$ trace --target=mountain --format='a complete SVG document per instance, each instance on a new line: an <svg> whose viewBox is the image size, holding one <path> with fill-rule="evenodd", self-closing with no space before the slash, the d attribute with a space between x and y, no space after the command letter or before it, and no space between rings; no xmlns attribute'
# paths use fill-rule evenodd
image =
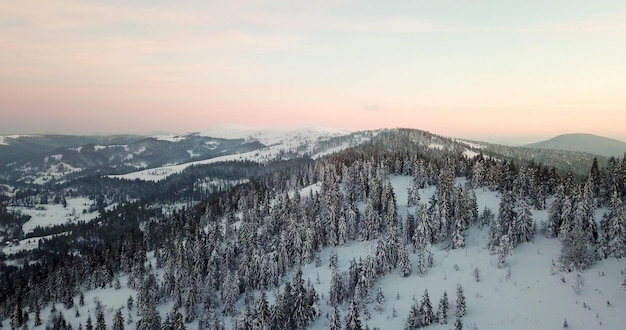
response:
<svg viewBox="0 0 626 330"><path fill-rule="evenodd" d="M576 133L574 134L566 134L560 135L551 139L527 145L528 148L547 149L561 150L583 152L608 157L622 157L626 151L626 143L618 140L612 139L591 134Z"/></svg>
<svg viewBox="0 0 626 330"><path fill-rule="evenodd" d="M145 176L120 178L92 170L86 162L81 172L94 174L41 185L0 184L0 279L0 328L60 329L94 323L100 328L176 329L191 328L338 329L361 323L361 328L380 329L423 328L438 330L454 328L483 329L623 328L626 315L619 312L626 303L623 257L626 253L622 200L626 187L606 184L626 182L626 172L601 170L594 201L580 197L586 181L559 174L551 164L582 164L594 156L586 153L501 146L444 137L415 129L386 129L343 134L311 130L248 132L226 135L210 132L146 137L121 145L87 145L62 148L44 156L64 167L82 159L111 165L108 158L126 156L128 165L140 158L153 165L178 158L185 162L150 169L155 172L179 169L158 179ZM196 155L221 149L225 155L189 162ZM571 217L552 216L555 208L570 210ZM236 150L236 146L249 146L252 151Z"/></svg>

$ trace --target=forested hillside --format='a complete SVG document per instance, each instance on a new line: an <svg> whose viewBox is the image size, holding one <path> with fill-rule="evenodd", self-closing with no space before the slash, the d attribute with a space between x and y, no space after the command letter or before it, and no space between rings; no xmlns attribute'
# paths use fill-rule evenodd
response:
<svg viewBox="0 0 626 330"><path fill-rule="evenodd" d="M540 273L573 283L574 291L584 288L577 276L585 276L596 263L610 280L620 276L620 282L611 284L597 297L610 297L595 318L611 327L626 320L610 310L626 307L626 293L621 289L624 265L613 261L626 256L626 223L623 204L626 193L626 159L611 159L604 166L590 158L588 175L579 176L542 165L540 161L472 151L468 145L415 130L386 130L378 132L369 142L315 159L302 159L241 168L233 178L246 181L194 196L196 177L184 172L161 183L83 179L80 193L85 195L114 194L101 199L120 205L110 210L100 203L100 217L87 224L57 231L72 239L59 239L44 252L25 253L3 264L0 286L0 316L6 320L1 325L14 328L145 329L323 329L406 328L516 328L490 322L480 298L497 296L486 285L505 290L525 290L510 282L512 268L533 263L524 261L534 243L538 250L558 247L558 257ZM554 328L578 320L577 311L563 310L557 315L534 316L540 321L556 319L554 324L537 324L534 328ZM188 202L165 213L164 205L182 201L172 196L180 192ZM520 326L533 327L531 321L520 320ZM591 316L579 320L580 324L594 321ZM227 166L204 170L228 171ZM584 299L592 299L592 293L583 293ZM499 284L494 274L503 274Z"/></svg>

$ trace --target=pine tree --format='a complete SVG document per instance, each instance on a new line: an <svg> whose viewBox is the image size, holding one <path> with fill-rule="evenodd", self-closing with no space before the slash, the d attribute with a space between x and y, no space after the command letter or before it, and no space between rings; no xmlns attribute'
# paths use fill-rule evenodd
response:
<svg viewBox="0 0 626 330"><path fill-rule="evenodd" d="M457 295L456 302L456 314L457 318L460 318L466 315L466 307L465 298L462 286L459 283L457 286L457 290L456 297Z"/></svg>
<svg viewBox="0 0 626 330"><path fill-rule="evenodd" d="M260 295L256 311L257 315L256 317L262 329L269 329L271 320L271 313L267 299L265 291L261 291L261 295Z"/></svg>
<svg viewBox="0 0 626 330"><path fill-rule="evenodd" d="M435 318L430 300L428 293L428 290L425 290L420 304L420 312L422 319L421 318L421 323L425 326L429 325L433 323Z"/></svg>
<svg viewBox="0 0 626 330"><path fill-rule="evenodd" d="M461 317L457 317L454 324L454 330L461 330L463 329L463 325L462 322Z"/></svg>
<svg viewBox="0 0 626 330"><path fill-rule="evenodd" d="M606 244L606 249L608 253L608 256L612 256L619 259L620 258L626 256L626 218L624 214L624 210L621 199L616 191L614 191L611 197L609 205L609 211L607 217L606 226L603 230L607 239Z"/></svg>
<svg viewBox="0 0 626 330"><path fill-rule="evenodd" d="M88 330L94 330L93 323L92 325L92 320L90 315L89 314L86 322L86 324L85 329Z"/></svg>
<svg viewBox="0 0 626 330"><path fill-rule="evenodd" d="M362 328L361 322L360 319L358 303L354 300L352 300L350 305L350 309L347 316L346 317L345 324L346 322L345 329L348 330L361 330Z"/></svg>
<svg viewBox="0 0 626 330"><path fill-rule="evenodd" d="M39 326L42 324L41 315L41 308L40 304L36 301L35 303L34 310L34 326Z"/></svg>
<svg viewBox="0 0 626 330"><path fill-rule="evenodd" d="M379 286L376 296L375 301L376 299L376 304L374 308L376 311L381 312L385 309L385 297L381 287Z"/></svg>
<svg viewBox="0 0 626 330"><path fill-rule="evenodd" d="M332 273L330 289L329 295L329 299L331 306L335 306L343 302L344 296L344 288L343 281L342 277L337 268L333 268Z"/></svg>
<svg viewBox="0 0 626 330"><path fill-rule="evenodd" d="M419 329L425 326L422 322L423 318L421 314L421 310L416 301L412 306L406 321L405 324L405 330L408 330Z"/></svg>
<svg viewBox="0 0 626 330"><path fill-rule="evenodd" d="M460 249L464 247L465 245L465 237L464 228L463 224L461 220L457 219L454 233L452 237L452 249Z"/></svg>
<svg viewBox="0 0 626 330"><path fill-rule="evenodd" d="M113 320L113 330L124 330L124 320L121 309L117 309L116 313Z"/></svg>
<svg viewBox="0 0 626 330"><path fill-rule="evenodd" d="M239 295L239 282L237 274L233 273L229 270L225 278L223 287L222 292L222 298L224 306L223 313L228 316L233 316L237 315L237 310L236 303L238 299Z"/></svg>
<svg viewBox="0 0 626 330"><path fill-rule="evenodd" d="M529 206L524 199L520 199L520 211L517 216L515 223L517 230L518 237L515 241L522 242L530 242L534 235L534 226L531 211Z"/></svg>
<svg viewBox="0 0 626 330"><path fill-rule="evenodd" d="M341 330L341 317L337 306L336 306L332 308L329 321L329 326L330 330Z"/></svg>
<svg viewBox="0 0 626 330"><path fill-rule="evenodd" d="M514 249L508 235L503 235L500 240L500 243L498 247L498 262L497 267L501 269L506 267L506 258L513 253Z"/></svg>
<svg viewBox="0 0 626 330"><path fill-rule="evenodd" d="M426 272L427 268L426 269L427 265L426 254L423 248L418 251L418 257L417 274L420 276L424 276Z"/></svg>
<svg viewBox="0 0 626 330"><path fill-rule="evenodd" d="M95 330L106 330L106 323L104 318L104 314L102 310L99 310L97 313L96 321Z"/></svg>
<svg viewBox="0 0 626 330"><path fill-rule="evenodd" d="M440 300L437 312L436 319L437 317L437 322L442 325L447 323L447 311L449 307L447 292L444 291L444 292Z"/></svg>
<svg viewBox="0 0 626 330"><path fill-rule="evenodd" d="M398 255L398 266L400 270L400 274L404 277L410 276L411 272L411 266L409 258L408 252L405 245L401 244L399 248Z"/></svg>

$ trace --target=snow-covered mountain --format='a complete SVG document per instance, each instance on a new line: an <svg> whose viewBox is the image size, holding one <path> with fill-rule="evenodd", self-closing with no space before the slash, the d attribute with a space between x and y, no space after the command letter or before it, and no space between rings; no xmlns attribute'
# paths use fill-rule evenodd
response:
<svg viewBox="0 0 626 330"><path fill-rule="evenodd" d="M58 136L8 136L3 138L0 151L4 151L6 166L0 170L0 178L12 183L35 184L39 185L48 183L61 182L77 177L99 173L121 178L137 178L156 181L174 173L178 173L189 166L231 161L242 161L265 162L302 157L316 158L328 153L338 151L368 140L364 133L354 135L347 133L313 129L291 130L250 130L242 128L230 130L222 128L203 132L177 135L162 135L147 137L105 138Z"/></svg>
<svg viewBox="0 0 626 330"><path fill-rule="evenodd" d="M226 136L211 132L143 138L123 144L62 147L93 161L97 155L131 155L129 162L145 154L155 165L177 149L189 159L206 150L225 150L220 156L153 168L154 173L133 172L121 178L143 180L112 180L104 172L54 185L1 184L0 215L0 278L10 278L0 282L0 326L35 329L77 327L158 329L239 328L294 329L363 328L378 329L553 329L558 328L619 329L626 321L623 311L626 301L623 257L626 253L624 202L626 171L600 169L596 189L589 189L583 177L558 174L550 163L532 162L534 155L554 154L562 161L592 162L581 154L499 146L439 136L419 130L387 129L346 134L308 130L245 132ZM56 149L43 161L72 166L73 158ZM254 150L237 152L239 146L250 146Z"/></svg>
<svg viewBox="0 0 626 330"><path fill-rule="evenodd" d="M547 140L527 145L528 148L549 149L582 152L608 157L622 157L626 151L626 143L621 141L591 134L575 133L573 134L563 134Z"/></svg>

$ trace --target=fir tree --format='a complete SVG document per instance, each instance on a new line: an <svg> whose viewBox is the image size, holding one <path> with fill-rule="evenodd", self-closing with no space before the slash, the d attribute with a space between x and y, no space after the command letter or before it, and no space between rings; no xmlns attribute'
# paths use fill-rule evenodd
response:
<svg viewBox="0 0 626 330"><path fill-rule="evenodd" d="M42 324L41 315L41 309L40 304L36 301L34 305L34 326L39 326Z"/></svg>
<svg viewBox="0 0 626 330"><path fill-rule="evenodd" d="M614 191L611 197L605 228L603 228L604 235L606 238L606 248L608 256L612 256L619 259L620 258L626 256L626 218L624 214L624 210L621 199L616 191Z"/></svg>
<svg viewBox="0 0 626 330"><path fill-rule="evenodd" d="M337 306L336 306L332 308L329 321L329 326L330 330L341 330L341 317Z"/></svg>
<svg viewBox="0 0 626 330"><path fill-rule="evenodd" d="M456 302L456 314L457 318L460 318L466 315L466 307L465 298L462 286L459 283L457 286L456 297L457 295Z"/></svg>
<svg viewBox="0 0 626 330"><path fill-rule="evenodd" d="M88 315L88 316L85 327L86 330L94 330L93 323L92 325L92 320L90 315Z"/></svg>
<svg viewBox="0 0 626 330"><path fill-rule="evenodd" d="M385 297L381 287L379 286L376 296L375 300L376 302L376 304L374 308L376 311L381 312L385 309Z"/></svg>
<svg viewBox="0 0 626 330"><path fill-rule="evenodd" d="M454 330L461 330L463 329L463 325L462 322L461 317L457 317L454 324Z"/></svg>
<svg viewBox="0 0 626 330"><path fill-rule="evenodd" d="M361 320L360 322L359 308L358 303L354 300L351 301L351 302L349 311L345 321L345 329L348 330L360 330L362 329Z"/></svg>
<svg viewBox="0 0 626 330"><path fill-rule="evenodd" d="M421 323L425 326L429 325L433 323L435 318L430 300L428 293L428 290L425 290L420 304L420 312L422 319L421 318Z"/></svg>
<svg viewBox="0 0 626 330"><path fill-rule="evenodd" d="M463 224L461 220L456 220L455 230L452 237L452 249L460 249L464 247L465 245L465 239L464 228Z"/></svg>
<svg viewBox="0 0 626 330"><path fill-rule="evenodd" d="M411 272L411 266L408 254L408 252L405 245L403 244L399 246L398 259L398 266L400 270L400 274L404 277L410 276Z"/></svg>
<svg viewBox="0 0 626 330"><path fill-rule="evenodd" d="M96 321L95 330L106 330L106 323L104 318L104 314L102 310L99 310L97 313Z"/></svg>
<svg viewBox="0 0 626 330"><path fill-rule="evenodd" d="M513 253L514 249L508 235L503 235L500 240L500 243L498 247L498 262L497 267L502 269L506 267L506 258Z"/></svg>
<svg viewBox="0 0 626 330"><path fill-rule="evenodd" d="M529 242L532 240L534 233L534 225L530 208L524 199L520 199L520 210L515 221L516 232L518 236L516 240L518 242Z"/></svg>
<svg viewBox="0 0 626 330"><path fill-rule="evenodd" d="M117 309L116 313L113 320L113 330L124 330L124 320L121 309Z"/></svg>
<svg viewBox="0 0 626 330"><path fill-rule="evenodd" d="M270 329L271 313L267 299L265 291L261 291L261 295L260 295L256 311L257 315L256 317L262 329Z"/></svg>
<svg viewBox="0 0 626 330"><path fill-rule="evenodd" d="M437 318L437 322L442 325L447 323L447 311L449 307L447 292L444 291L444 292L439 302L439 304L436 317Z"/></svg>
<svg viewBox="0 0 626 330"><path fill-rule="evenodd" d="M422 328L424 325L422 322L423 318L421 314L421 310L416 301L412 306L406 321L405 324L405 330L409 330L418 329Z"/></svg>

